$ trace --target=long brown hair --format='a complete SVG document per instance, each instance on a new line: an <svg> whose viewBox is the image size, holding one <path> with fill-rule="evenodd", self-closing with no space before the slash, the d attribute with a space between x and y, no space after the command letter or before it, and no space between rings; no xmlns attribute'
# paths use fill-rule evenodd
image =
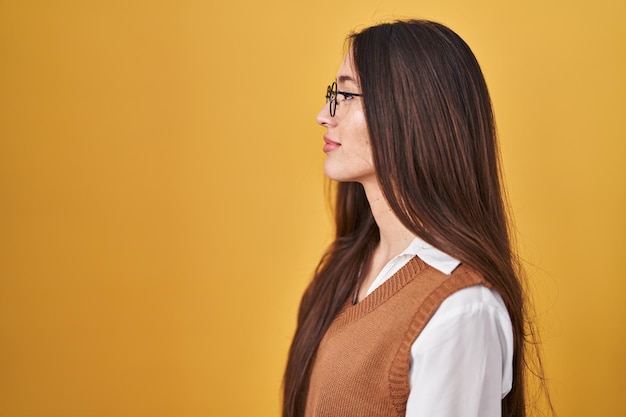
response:
<svg viewBox="0 0 626 417"><path fill-rule="evenodd" d="M449 28L430 21L413 20L386 23L366 29L349 37L349 49L359 78L377 177L388 203L400 221L417 236L480 272L502 296L511 317L514 335L513 389L503 400L503 416L522 417L526 415L524 376L528 327L519 265L512 249L499 161L496 133L490 98L479 64L467 44ZM365 274L373 251L379 240L379 233L362 186L357 183L338 183L336 187L335 216L335 239L321 260L302 300L284 379L283 417L303 417L310 374L318 345L333 319Z"/></svg>

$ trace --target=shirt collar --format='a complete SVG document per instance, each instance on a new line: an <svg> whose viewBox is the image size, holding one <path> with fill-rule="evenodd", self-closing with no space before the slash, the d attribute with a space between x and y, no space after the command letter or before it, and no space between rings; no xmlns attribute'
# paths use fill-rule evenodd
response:
<svg viewBox="0 0 626 417"><path fill-rule="evenodd" d="M448 275L450 275L461 262L429 244L417 236L401 255L410 255L417 256L430 266Z"/></svg>

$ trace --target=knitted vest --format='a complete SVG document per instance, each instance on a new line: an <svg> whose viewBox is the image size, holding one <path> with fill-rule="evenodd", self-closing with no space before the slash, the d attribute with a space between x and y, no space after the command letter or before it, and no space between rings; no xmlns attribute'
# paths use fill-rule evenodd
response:
<svg viewBox="0 0 626 417"><path fill-rule="evenodd" d="M479 284L489 285L481 276L461 264L451 275L447 275L427 265L415 256L411 261L363 300L355 305L348 301L330 326L319 345L310 379L305 417L404 417L410 387L408 378L411 346L435 311L448 296L461 289Z"/></svg>

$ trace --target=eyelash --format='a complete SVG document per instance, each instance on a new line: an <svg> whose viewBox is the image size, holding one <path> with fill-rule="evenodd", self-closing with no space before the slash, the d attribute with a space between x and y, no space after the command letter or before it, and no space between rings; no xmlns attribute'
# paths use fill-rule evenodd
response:
<svg viewBox="0 0 626 417"><path fill-rule="evenodd" d="M354 94L345 92L337 92L338 97L340 95L341 95L345 98L344 99L343 101L352 99L356 96Z"/></svg>

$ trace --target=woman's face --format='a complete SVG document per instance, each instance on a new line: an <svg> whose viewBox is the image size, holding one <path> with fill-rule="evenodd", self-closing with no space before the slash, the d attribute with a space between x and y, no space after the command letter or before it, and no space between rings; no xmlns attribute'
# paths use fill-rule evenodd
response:
<svg viewBox="0 0 626 417"><path fill-rule="evenodd" d="M337 94L337 105L334 117L330 117L329 103L318 113L316 120L319 124L326 128L324 151L327 155L324 167L325 173L330 179L343 182L359 182L363 184L370 181L376 181L371 149L362 98L356 96L345 99L342 94ZM353 66L352 56L348 52L337 74L337 91L361 94L359 81Z"/></svg>

